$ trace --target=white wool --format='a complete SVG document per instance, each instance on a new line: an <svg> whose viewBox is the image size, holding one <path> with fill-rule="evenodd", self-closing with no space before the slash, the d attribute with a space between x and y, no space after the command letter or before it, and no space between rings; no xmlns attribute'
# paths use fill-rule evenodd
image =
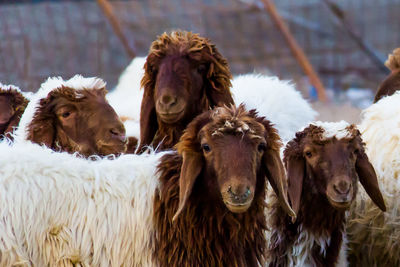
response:
<svg viewBox="0 0 400 267"><path fill-rule="evenodd" d="M24 93L20 90L20 88L14 85L10 84L6 85L7 84L2 84L0 81L0 87L1 91L7 91L14 90L20 93Z"/></svg>
<svg viewBox="0 0 400 267"><path fill-rule="evenodd" d="M339 140L343 138L350 138L352 137L352 133L347 129L350 125L349 123L343 120L339 122L323 122L319 121L313 122L310 124L320 127L324 130L323 137L327 139L335 137L335 138Z"/></svg>
<svg viewBox="0 0 400 267"><path fill-rule="evenodd" d="M7 85L3 84L0 81L0 89L1 91L5 91L14 90L22 94L26 99L30 100L32 98L33 94L32 92L27 92L23 91L17 86L10 84Z"/></svg>
<svg viewBox="0 0 400 267"><path fill-rule="evenodd" d="M63 86L69 87L76 90L89 89L100 89L105 87L106 83L102 79L94 77L86 78L80 75L76 75L70 79L65 81L60 77L51 77L46 80L41 86L37 92L30 97L30 101L25 110L22 116L18 127L15 133L15 142L22 142L27 140L28 134L28 126L32 121L37 108L39 107L41 99L46 98L51 91L60 87Z"/></svg>
<svg viewBox="0 0 400 267"><path fill-rule="evenodd" d="M377 174L380 190L381 191L386 205L387 210L384 214L376 207L363 189L357 197L357 202L362 204L357 206L352 217L352 224L351 229L367 229L363 234L369 244L359 243L357 234L349 241L356 244L357 248L363 251L373 250L378 251L383 255L380 260L387 260L390 254L391 262L400 262L400 255L397 250L400 246L400 155L400 91L394 94L383 98L362 112L362 121L359 127L363 140L366 144L366 152ZM370 221L373 216L376 217L381 215L384 220L384 225L376 225L377 221ZM383 263L376 259L365 255L370 263L380 267Z"/></svg>
<svg viewBox="0 0 400 267"><path fill-rule="evenodd" d="M231 89L236 104L244 103L247 109L256 109L261 116L264 116L273 123L278 130L280 136L284 142L288 141L293 138L297 130L313 121L317 113L295 88L291 82L279 80L279 78L254 74L248 74L235 77L232 82L233 88Z"/></svg>
<svg viewBox="0 0 400 267"><path fill-rule="evenodd" d="M143 96L143 91L140 87L140 82L144 74L144 65L146 61L146 57L136 57L131 62L121 75L119 79L118 83L114 90L107 95L107 98L110 104L115 110L119 116L125 116L131 118L132 120L139 121L140 119L140 113L141 103Z"/></svg>
<svg viewBox="0 0 400 267"><path fill-rule="evenodd" d="M366 151L381 181L384 181L384 186L383 191L392 190L396 188L400 189L400 105L400 92L396 92L394 95L383 98L362 112L362 121L359 127L362 134L363 140L366 144Z"/></svg>
<svg viewBox="0 0 400 267"><path fill-rule="evenodd" d="M10 145L3 141L0 145L0 228L0 266L11 266L22 264L29 266L100 266L154 266L152 251L153 221L153 203L154 193L158 185L158 177L156 167L163 153L144 155L124 155L114 160L106 159L88 160L66 153L54 152L44 147L32 143Z"/></svg>
<svg viewBox="0 0 400 267"><path fill-rule="evenodd" d="M140 122L135 120L126 120L124 123L125 128L126 132L126 136L131 137L131 136L136 137L139 141L140 137Z"/></svg>

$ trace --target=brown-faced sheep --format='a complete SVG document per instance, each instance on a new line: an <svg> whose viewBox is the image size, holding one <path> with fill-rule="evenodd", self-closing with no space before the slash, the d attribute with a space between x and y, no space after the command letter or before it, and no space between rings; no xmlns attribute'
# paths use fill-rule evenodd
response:
<svg viewBox="0 0 400 267"><path fill-rule="evenodd" d="M269 245L267 256L270 266L347 266L346 251L346 210L348 210L356 195L359 180L376 205L382 210L386 209L378 184L375 172L364 151L364 146L359 132L355 126L342 121L338 123L325 123L317 122L310 125L302 131L297 133L295 138L288 143L284 151L284 163L287 170L289 199L294 210L297 214L297 219L293 223L278 204L274 195L268 202L270 206L268 239Z"/></svg>
<svg viewBox="0 0 400 267"><path fill-rule="evenodd" d="M187 125L195 116L216 106L233 104L233 100L230 92L231 80L231 74L226 60L209 40L191 32L177 31L170 34L163 33L152 44L145 65L145 74L141 81L141 85L144 89L140 115L140 149L151 144L160 149L172 148L176 144Z"/></svg>
<svg viewBox="0 0 400 267"><path fill-rule="evenodd" d="M60 78L49 78L32 98L26 109L21 119L19 127L16 133L16 139L29 140L35 143L43 144L54 150L65 151L72 153L77 152L85 156L89 156L94 154L102 156L123 153L126 148L126 139L124 126L113 109L108 103L105 98L107 92L105 88L105 82L98 78L84 78L78 74L69 80L65 81Z"/></svg>
<svg viewBox="0 0 400 267"><path fill-rule="evenodd" d="M13 147L0 143L0 165L7 163L4 168L0 168L0 247L0 266L23 264L38 266L240 266L264 266L266 216L265 201L267 178L289 215L294 215L287 201L287 189L284 168L279 156L280 140L276 131L267 120L257 116L254 111L246 112L243 107L235 108L220 107L201 115L191 122L177 146L178 151L133 155L123 155L113 160L104 158L93 161L76 157L66 153L57 153L36 145L16 143Z"/></svg>
<svg viewBox="0 0 400 267"><path fill-rule="evenodd" d="M264 232L266 228L265 203L266 178L269 180L284 210L292 216L295 216L286 200L286 179L284 169L279 156L280 139L270 122L256 115L254 110L247 112L242 105L237 108L219 108L202 114L189 124L177 146L178 154L168 154L163 157L159 167L161 187L154 200L154 217L156 230L154 255L157 259L160 266L258 266L263 265L266 245Z"/></svg>
<svg viewBox="0 0 400 267"><path fill-rule="evenodd" d="M13 138L12 134L18 125L22 115L29 101L22 93L19 88L12 85L2 85L0 82L0 139L3 139L5 137L12 140Z"/></svg>
<svg viewBox="0 0 400 267"><path fill-rule="evenodd" d="M375 103L381 99L382 97L389 96L393 95L397 90L400 90L400 48L396 48L391 55L390 55L385 63L386 67L388 67L391 71L391 72L380 85L374 99L374 103Z"/></svg>

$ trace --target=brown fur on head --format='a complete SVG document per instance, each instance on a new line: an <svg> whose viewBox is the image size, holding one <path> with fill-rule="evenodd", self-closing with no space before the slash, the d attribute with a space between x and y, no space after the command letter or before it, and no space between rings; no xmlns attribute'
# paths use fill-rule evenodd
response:
<svg viewBox="0 0 400 267"><path fill-rule="evenodd" d="M348 209L351 203L354 199L357 191L357 181L359 180L372 200L383 210L386 209L378 184L375 172L365 153L361 136L355 125L350 125L345 126L337 124L311 124L301 132L296 133L296 137L287 144L284 153L284 161L287 172L289 184L289 197L293 208L297 213L302 205L302 199L312 198L312 194L315 198L321 196L332 208L340 210Z"/></svg>
<svg viewBox="0 0 400 267"><path fill-rule="evenodd" d="M374 104L378 101L383 97L393 95L396 91L400 90L400 48L396 48L393 52L394 53L390 54L385 64L391 71L391 72L380 85L374 99Z"/></svg>
<svg viewBox="0 0 400 267"><path fill-rule="evenodd" d="M13 128L17 127L21 117L28 103L28 101L17 89L11 88L6 87L8 86L0 87L0 137L5 136L12 138L12 136L8 134L13 132Z"/></svg>
<svg viewBox="0 0 400 267"><path fill-rule="evenodd" d="M160 174L160 188L154 200L154 220L156 228L154 255L158 260L157 266L264 266L265 262L264 258L266 246L265 234L266 226L265 198L266 194L266 181L269 180L280 201L281 205L290 215L294 215L287 201L287 192L286 179L283 165L279 157L280 139L270 122L258 116L254 110L247 112L242 105L237 108L219 107L201 114L190 123L176 146L178 153L169 153L162 157L158 170Z"/></svg>
<svg viewBox="0 0 400 267"><path fill-rule="evenodd" d="M179 208L175 215L175 219L185 207L197 178L201 173L209 187L210 196L214 194L215 199L221 199L228 210L235 213L245 212L249 208L256 193L265 189L256 187L260 185L260 180L268 179L279 198L283 206L291 216L295 216L286 200L286 176L279 155L280 139L276 131L266 119L257 117L254 110L247 112L241 104L238 108L220 107L199 116L189 125L177 146L178 153L182 155L183 159L180 181Z"/></svg>
<svg viewBox="0 0 400 267"><path fill-rule="evenodd" d="M112 154L117 154L125 152L126 146L125 128L114 110L108 103L105 98L107 92L105 88L95 89L86 89L78 90L64 86L62 86L51 91L46 98L41 98L39 107L36 110L32 121L28 127L28 139L36 143L43 144L53 149L72 153L77 152L85 156L89 156L94 154L102 156Z"/></svg>
<svg viewBox="0 0 400 267"><path fill-rule="evenodd" d="M141 108L140 123L141 132L140 144L141 148L152 143L156 146L162 141L161 148L171 148L177 141L188 123L196 116L214 106L233 103L230 89L232 76L226 60L209 40L191 32L177 31L170 34L165 33L158 37L152 44L144 67L145 73L141 82L144 92Z"/></svg>

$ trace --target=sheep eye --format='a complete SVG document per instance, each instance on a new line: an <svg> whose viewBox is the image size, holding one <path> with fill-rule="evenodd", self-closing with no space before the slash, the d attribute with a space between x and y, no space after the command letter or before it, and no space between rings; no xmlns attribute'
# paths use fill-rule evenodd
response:
<svg viewBox="0 0 400 267"><path fill-rule="evenodd" d="M210 152L211 150L210 146L207 144L203 144L202 147L203 151L206 152Z"/></svg>
<svg viewBox="0 0 400 267"><path fill-rule="evenodd" d="M64 114L63 112L61 116L64 118L65 118L69 117L71 113L69 112L64 112Z"/></svg>
<svg viewBox="0 0 400 267"><path fill-rule="evenodd" d="M266 143L260 143L257 148L259 152L262 152L266 150Z"/></svg>
<svg viewBox="0 0 400 267"><path fill-rule="evenodd" d="M358 154L359 153L359 149L358 148L354 150L354 154Z"/></svg>
<svg viewBox="0 0 400 267"><path fill-rule="evenodd" d="M311 158L312 157L312 153L310 151L306 151L305 153L306 157Z"/></svg>

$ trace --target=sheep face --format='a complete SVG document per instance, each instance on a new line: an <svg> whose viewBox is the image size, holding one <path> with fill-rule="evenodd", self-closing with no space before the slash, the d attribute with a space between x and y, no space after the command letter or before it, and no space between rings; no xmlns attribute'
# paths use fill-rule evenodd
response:
<svg viewBox="0 0 400 267"><path fill-rule="evenodd" d="M158 119L167 124L171 124L189 119L191 114L195 113L199 113L198 108L205 105L205 99L201 99L204 94L203 88L206 66L185 56L170 56L163 59L158 66L154 95L155 108Z"/></svg>
<svg viewBox="0 0 400 267"><path fill-rule="evenodd" d="M385 209L385 207L382 196L380 192L375 172L364 151L364 146L359 132L354 125L350 125L344 122L336 123L322 123L318 122L309 126L302 131L297 133L295 139L289 142L284 152L284 160L287 170L289 185L289 197L293 207L296 212L299 210L302 194L316 194L325 196L328 203L335 209L343 210L348 209L351 203L354 199L357 191L357 181L359 180L366 190L369 195L381 209Z"/></svg>
<svg viewBox="0 0 400 267"><path fill-rule="evenodd" d="M15 113L14 107L13 106L12 99L11 95L5 94L1 95L0 96L0 125L8 124L8 123L11 118Z"/></svg>
<svg viewBox="0 0 400 267"><path fill-rule="evenodd" d="M339 209L347 209L353 200L355 198L358 178L356 170L356 161L358 152L361 144L353 140L337 140L336 138L332 138L324 144L316 144L312 142L307 142L304 146L303 153L310 178L320 194L325 194L332 207Z"/></svg>
<svg viewBox="0 0 400 267"><path fill-rule="evenodd" d="M210 188L218 188L215 193L219 195L228 209L232 212L237 213L245 212L250 206L252 202L256 188L257 178L261 170L261 163L262 157L266 149L266 142L263 135L250 137L239 132L227 133L221 136L217 135L211 136L203 131L200 133L201 139L201 145L205 162L206 176L215 175L216 179L216 186ZM260 129L262 134L262 125L253 125Z"/></svg>
<svg viewBox="0 0 400 267"><path fill-rule="evenodd" d="M124 152L126 148L125 128L114 110L105 99L106 89L77 90L62 86L52 91L48 94L47 98L41 99L40 104L29 127L29 132L28 139L40 144L44 144L52 148L70 152L78 152L85 156L94 154L101 155L118 154Z"/></svg>
<svg viewBox="0 0 400 267"><path fill-rule="evenodd" d="M193 33L177 31L170 34L165 33L152 43L144 68L145 73L141 82L144 92L141 106L140 125L141 146L151 144L157 132L160 138L154 142L161 141L165 136L170 135L168 129L177 129L177 137L164 146L171 147L178 141L181 134L186 125L201 113L217 105L232 104L233 100L229 89L231 76L227 62L209 40Z"/></svg>
<svg viewBox="0 0 400 267"><path fill-rule="evenodd" d="M191 122L177 145L178 151L183 157L183 161L180 178L180 191L179 208L175 217L180 213L190 195L196 179L201 176L200 183L205 187L203 191L207 192L206 198L215 199L233 213L240 213L245 212L251 207L253 198L263 193L265 189L265 177L269 180L283 207L291 216L295 216L286 199L286 184L285 173L279 155L280 140L277 134L268 121L256 116L255 111L247 112L242 105L237 108L220 108L204 113Z"/></svg>

